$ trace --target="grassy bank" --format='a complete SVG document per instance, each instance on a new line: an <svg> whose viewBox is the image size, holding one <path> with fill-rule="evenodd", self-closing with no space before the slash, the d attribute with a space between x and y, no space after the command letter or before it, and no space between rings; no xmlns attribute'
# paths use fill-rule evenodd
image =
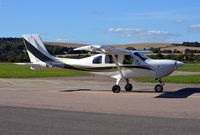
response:
<svg viewBox="0 0 200 135"><path fill-rule="evenodd" d="M30 67L28 66L21 66L10 63L0 63L0 78L25 78L44 77L52 77L71 76L82 76L89 75L91 74L86 73L68 70L58 69L50 69L34 71L30 70ZM193 83L195 84L200 83L200 75L186 75L182 76L181 75L177 76L171 76L163 78L164 83L165 82L172 83ZM181 71L185 71L200 72L200 64L198 63L196 64L186 64L182 67L177 70ZM139 82L157 82L153 79L145 79L142 78L138 79L133 79Z"/></svg>
<svg viewBox="0 0 200 135"><path fill-rule="evenodd" d="M200 72L200 63L188 63L183 66L177 69L179 71L187 71L196 72Z"/></svg>
<svg viewBox="0 0 200 135"><path fill-rule="evenodd" d="M59 69L48 69L35 71L31 70L29 66L23 66L17 65L10 63L0 63L0 78L25 78L42 77L52 77L69 76L79 76L90 75L87 73L79 72L75 71Z"/></svg>
<svg viewBox="0 0 200 135"><path fill-rule="evenodd" d="M180 83L195 84L199 84L200 82L200 75L179 75L175 76L169 76L162 79L164 82L169 83ZM141 78L137 79L133 79L137 82L158 82L153 79L144 78Z"/></svg>

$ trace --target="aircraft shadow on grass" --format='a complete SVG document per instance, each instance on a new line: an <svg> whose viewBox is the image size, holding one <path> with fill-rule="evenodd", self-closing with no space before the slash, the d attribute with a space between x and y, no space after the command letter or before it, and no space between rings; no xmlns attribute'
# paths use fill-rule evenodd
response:
<svg viewBox="0 0 200 135"><path fill-rule="evenodd" d="M157 98L187 98L192 95L196 93L200 93L200 88L185 88L181 89L177 91L172 92L168 92L162 93L161 95L154 97Z"/></svg>

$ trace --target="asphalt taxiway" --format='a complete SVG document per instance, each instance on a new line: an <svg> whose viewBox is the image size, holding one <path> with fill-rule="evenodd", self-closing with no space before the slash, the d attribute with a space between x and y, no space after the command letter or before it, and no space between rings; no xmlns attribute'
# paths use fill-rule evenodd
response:
<svg viewBox="0 0 200 135"><path fill-rule="evenodd" d="M200 131L199 126L200 120L189 119L167 118L151 117L143 116L125 115L105 114L101 113L81 112L68 111L56 110L38 109L32 108L10 107L0 107L0 131L1 135L65 135L113 135L128 135L132 134L137 135L153 135L157 134L168 135L198 135Z"/></svg>
<svg viewBox="0 0 200 135"><path fill-rule="evenodd" d="M135 90L132 92L127 92L123 91L117 94L112 93L111 89L114 83L113 79L96 76L83 77L63 77L45 78L23 79L0 79L0 129L1 133L21 132L26 134L26 130L30 128L30 134L38 128L38 132L47 134L49 130L49 134L61 134L70 131L69 134L81 134L84 130L86 134L102 134L133 134L153 134L163 132L162 134L200 134L200 128L196 125L200 125L200 84L166 84L164 93L155 93L154 90L155 83L144 83L132 82ZM44 119L48 120L48 122L45 129ZM21 128L20 124L25 125L24 132ZM121 82L122 89L126 82ZM58 129L59 122L61 124ZM73 124L78 126L73 127ZM41 124L37 125L39 121Z"/></svg>

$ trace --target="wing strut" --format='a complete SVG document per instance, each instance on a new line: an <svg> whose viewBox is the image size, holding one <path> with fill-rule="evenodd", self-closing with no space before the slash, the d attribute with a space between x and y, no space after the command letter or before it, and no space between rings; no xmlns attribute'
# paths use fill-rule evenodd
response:
<svg viewBox="0 0 200 135"><path fill-rule="evenodd" d="M111 54L116 65L119 72L121 76L121 78L124 78L124 76L118 62L116 57L111 51Z"/></svg>

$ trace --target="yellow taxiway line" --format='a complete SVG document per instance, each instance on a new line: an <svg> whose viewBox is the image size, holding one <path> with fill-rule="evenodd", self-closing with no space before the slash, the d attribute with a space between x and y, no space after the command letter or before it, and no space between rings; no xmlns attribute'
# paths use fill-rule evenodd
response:
<svg viewBox="0 0 200 135"><path fill-rule="evenodd" d="M16 85L16 83L12 81L3 79L0 79L0 81L4 82L5 83L11 84L12 85Z"/></svg>
<svg viewBox="0 0 200 135"><path fill-rule="evenodd" d="M64 91L63 93L67 94L68 93L74 93L89 94L96 94L111 95L117 95L115 96L120 95L135 96L143 96L152 97L156 97L162 94L165 94L163 93L144 93L140 92L142 93L132 92L128 92L114 93L111 91L80 91L82 90L78 91L74 90L75 91L71 90L73 91ZM55 89L49 90L50 89L46 90L19 90L15 88L0 88L0 90L9 90L24 91L31 92L29 91L34 92L32 91L39 92L62 92L62 90ZM187 97L185 98L200 98L200 95L191 95ZM185 99L184 97L183 99ZM173 97L172 98L173 100Z"/></svg>

